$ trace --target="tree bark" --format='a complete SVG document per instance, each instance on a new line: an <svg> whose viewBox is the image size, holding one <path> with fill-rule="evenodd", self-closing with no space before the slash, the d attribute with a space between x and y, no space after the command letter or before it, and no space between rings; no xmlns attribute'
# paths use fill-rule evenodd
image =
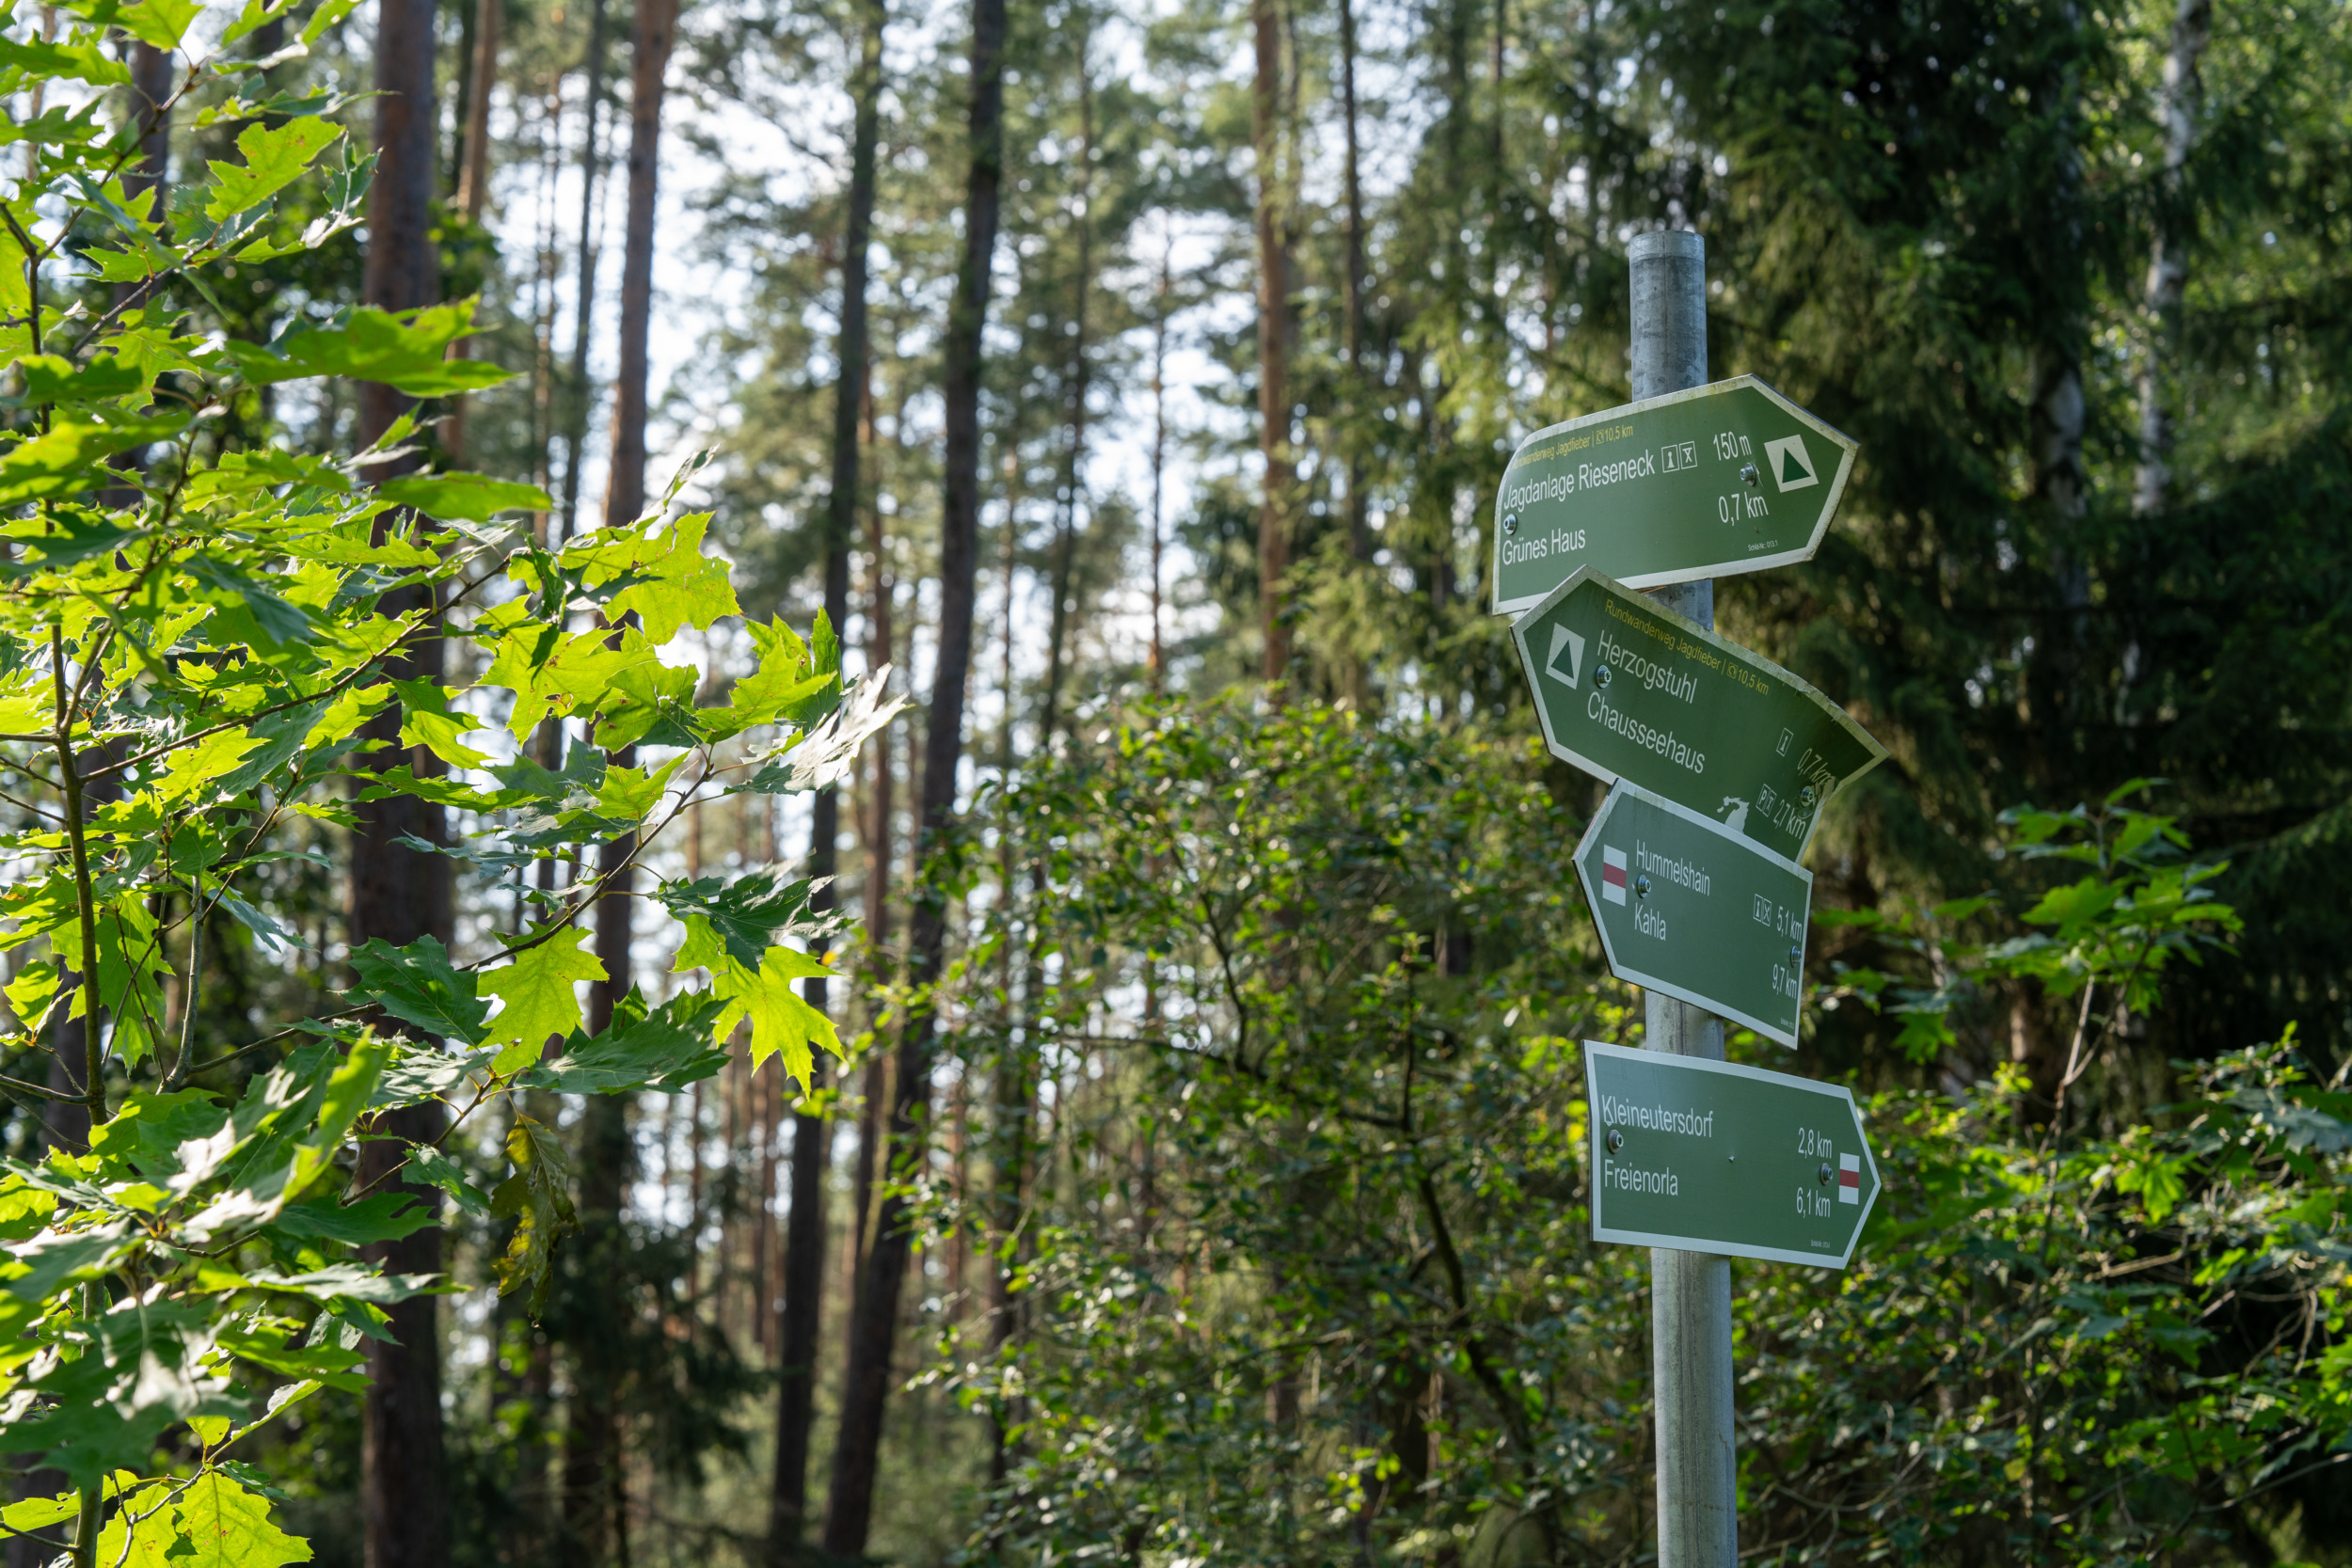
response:
<svg viewBox="0 0 2352 1568"><path fill-rule="evenodd" d="M1165 378L1168 320L1172 280L1172 236L1164 250L1154 304L1152 390L1154 419L1151 461L1152 482L1149 674L1152 692L1156 696L1164 690L1166 673L1163 637L1163 595L1165 531L1164 513L1167 428Z"/></svg>
<svg viewBox="0 0 2352 1568"><path fill-rule="evenodd" d="M621 1218L634 1153L624 1095L588 1095L579 1135L580 1279L584 1283L568 1335L575 1385L564 1432L561 1562L590 1568L615 1560L615 1544L626 1538L625 1472L621 1455L619 1404L628 1303L617 1286L623 1275ZM591 983L586 1025L592 1036L610 1028L615 1004L628 989L630 914L625 877L611 883L596 901L596 948L608 978ZM633 837L603 846L599 874L611 874L633 848Z"/></svg>
<svg viewBox="0 0 2352 1568"><path fill-rule="evenodd" d="M837 634L848 620L849 550L860 498L860 417L868 381L867 271L875 195L882 55L887 12L883 0L864 0L859 63L852 80L853 129L844 241L834 441L823 568L824 609ZM826 1123L816 1116L795 1117L792 1196L786 1246L786 1283L781 1309L777 1433L767 1549L768 1562L780 1568L798 1555L806 1513L806 1476L821 1300ZM810 876L831 879L838 871L839 794L828 787L813 802ZM807 1001L821 1011L829 1006L828 982L819 976L807 982ZM812 896L812 908L829 911L836 904L836 892L829 885ZM824 1067L813 1062L808 1090L816 1092Z"/></svg>
<svg viewBox="0 0 2352 1568"><path fill-rule="evenodd" d="M592 1566L626 1551L626 1495L617 1398L617 1341L625 1330L617 1264L625 1178L631 1149L623 1099L592 1095L581 1131L580 1244L591 1251L584 1331L573 1337L580 1381L566 1432L564 1498L565 1557L572 1562ZM603 519L609 528L636 520L645 504L644 414L647 395L658 150L664 80L675 28L675 0L641 0L632 42L632 127L612 455ZM596 903L596 951L608 977L591 988L590 1033L609 1028L616 1000L627 991L630 971L633 835L627 835L600 850L598 871L606 885ZM633 748L625 748L612 759L615 766L632 766Z"/></svg>
<svg viewBox="0 0 2352 1568"><path fill-rule="evenodd" d="M2163 510L2169 477L2169 457L2173 442L2172 418L2163 394L2164 359L2180 336L2191 225L2184 176L2202 103L2201 62L2211 33L2211 0L2178 0L2159 106L2166 147L2158 183L2154 238L2142 298L2148 335L2138 377L2140 458L2135 478L2134 512L2144 516Z"/></svg>
<svg viewBox="0 0 2352 1568"><path fill-rule="evenodd" d="M461 147L462 162L455 200L469 222L478 222L486 201L486 187L489 168L488 122L490 103L496 80L502 10L501 0L477 0L473 11L472 36Z"/></svg>
<svg viewBox="0 0 2352 1568"><path fill-rule="evenodd" d="M970 158L964 254L945 345L945 467L941 551L941 608L934 679L924 754L916 845L917 862L940 847L954 811L972 648L977 560L981 355L998 221L1002 156L1004 0L975 0L971 56ZM861 1556L866 1545L902 1283L913 1239L906 1223L907 1198L893 1186L884 1193L853 1316L823 1546L840 1558ZM890 1127L894 1162L911 1170L923 1150L936 1018L928 996L942 975L946 933L947 894L938 883L919 877L910 936L910 980L914 1000L901 1037Z"/></svg>
<svg viewBox="0 0 2352 1568"><path fill-rule="evenodd" d="M1294 469L1289 437L1290 398L1287 385L1289 263L1280 161L1281 22L1279 0L1251 0L1255 55L1252 131L1257 186L1255 218L1259 269L1258 293L1259 400L1263 483L1259 531L1260 597L1263 678L1272 683L1285 679L1292 643L1282 595L1290 562L1289 506Z"/></svg>
<svg viewBox="0 0 2352 1568"><path fill-rule="evenodd" d="M576 273L575 331L565 400L564 456L558 544L570 536L576 526L580 488L580 464L595 400L589 362L598 256L596 205L604 170L599 127L604 90L606 0L592 0L590 36L586 58L585 130L581 155L582 187Z"/></svg>
<svg viewBox="0 0 2352 1568"><path fill-rule="evenodd" d="M1350 413L1361 418L1365 277L1364 219L1360 177L1360 134L1357 89L1358 47L1353 0L1340 0L1345 250L1343 343L1346 375L1352 392ZM1349 547L1352 559L1366 561L1371 555L1362 460L1351 451L1347 468Z"/></svg>
<svg viewBox="0 0 2352 1568"><path fill-rule="evenodd" d="M666 69L674 40L677 0L639 0L632 40L631 135L628 164L628 188L618 370L614 384L610 467L604 523L609 528L634 521L643 510L646 489L645 427L648 408L649 344L659 146Z"/></svg>
<svg viewBox="0 0 2352 1568"><path fill-rule="evenodd" d="M1062 478L1061 514L1052 581L1053 601L1049 617L1049 659L1038 753L1049 754L1059 718L1061 690L1064 684L1088 417L1089 302L1092 250L1091 173L1094 150L1093 102L1086 40L1079 48L1081 129L1078 149L1076 289L1074 302L1068 420L1069 434Z"/></svg>
<svg viewBox="0 0 2352 1568"><path fill-rule="evenodd" d="M389 1307L391 1343L368 1343L370 1384L363 1411L361 1471L364 1560L369 1568L401 1568L448 1558L437 1298L418 1295ZM432 199L436 187L435 0L381 0L374 61L376 171L371 193L361 297L370 306L398 312L428 305L437 297L439 260L432 233ZM437 843L445 836L441 808L406 796L354 804L348 934L353 947L379 936L398 946L432 934L447 945L454 940L452 893L446 859L400 847L404 836ZM430 1227L368 1251L389 1274L437 1274L442 1270L440 1230ZM358 439L364 446L375 442L411 404L380 382L360 385ZM437 761L421 748L400 751L394 715L385 715L365 732L374 746L370 764L378 768L406 761L421 777L440 771ZM444 1117L437 1101L377 1117L377 1131L421 1143L438 1137ZM407 679L440 678L441 644L429 629L391 662L391 673ZM385 1177L403 1152L395 1140L363 1143L358 1179L369 1183ZM412 588L388 595L388 614L420 608ZM368 477L378 482L414 465L414 458L377 467Z"/></svg>

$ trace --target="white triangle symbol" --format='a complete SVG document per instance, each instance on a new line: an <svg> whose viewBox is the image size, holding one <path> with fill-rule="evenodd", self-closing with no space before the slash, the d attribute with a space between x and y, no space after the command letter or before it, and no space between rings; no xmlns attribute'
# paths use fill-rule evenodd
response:
<svg viewBox="0 0 2352 1568"><path fill-rule="evenodd" d="M1556 624L1552 628L1551 646L1546 668L1547 673L1572 689L1577 688L1584 638ZM1559 666L1560 657L1565 647L1569 656L1567 668L1564 673Z"/></svg>

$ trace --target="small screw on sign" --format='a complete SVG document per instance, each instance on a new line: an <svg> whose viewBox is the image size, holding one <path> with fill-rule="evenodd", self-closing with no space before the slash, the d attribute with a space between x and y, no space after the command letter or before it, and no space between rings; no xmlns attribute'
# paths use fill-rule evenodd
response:
<svg viewBox="0 0 2352 1568"><path fill-rule="evenodd" d="M1760 474L1756 465L1751 463L1744 466L1740 472L1740 480L1751 488L1760 487Z"/></svg>
<svg viewBox="0 0 2352 1568"><path fill-rule="evenodd" d="M1503 521L1504 532L1516 534L1518 520L1516 513L1510 513L1505 515Z"/></svg>
<svg viewBox="0 0 2352 1568"><path fill-rule="evenodd" d="M1605 1141L1609 1152L1614 1153L1623 1149L1624 1136L1621 1130L1613 1128L1608 1131Z"/></svg>
<svg viewBox="0 0 2352 1568"><path fill-rule="evenodd" d="M1833 1179L1833 1173L1830 1164L1826 1162L1821 1162L1818 1168L1818 1180L1820 1184L1826 1186L1830 1184Z"/></svg>

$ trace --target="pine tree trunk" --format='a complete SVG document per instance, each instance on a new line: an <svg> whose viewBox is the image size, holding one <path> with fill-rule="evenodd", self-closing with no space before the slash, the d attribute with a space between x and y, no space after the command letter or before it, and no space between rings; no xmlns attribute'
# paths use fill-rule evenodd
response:
<svg viewBox="0 0 2352 1568"><path fill-rule="evenodd" d="M467 43L461 89L464 111L457 142L459 170L454 202L469 225L478 224L486 202L489 154L488 116L497 72L503 0L477 0L467 15ZM443 452L453 463L463 461L469 402L463 394L453 397L438 431ZM453 345L453 354L470 358L472 342L469 337Z"/></svg>
<svg viewBox="0 0 2352 1568"><path fill-rule="evenodd" d="M1343 346L1351 415L1362 418L1365 268L1364 220L1360 178L1359 123L1357 92L1357 40L1353 0L1340 0L1345 250ZM1362 460L1351 451L1347 467L1349 548L1353 559L1368 561L1371 553Z"/></svg>
<svg viewBox="0 0 2352 1568"><path fill-rule="evenodd" d="M456 190L456 203L469 222L478 222L486 201L486 188L489 170L489 106L496 81L502 7L501 0L476 0L471 15L471 40L465 87L465 115L461 135L461 170Z"/></svg>
<svg viewBox="0 0 2352 1568"><path fill-rule="evenodd" d="M945 342L945 470L941 552L941 614L924 756L915 850L917 861L939 847L953 813L972 650L977 559L981 355L999 214L1002 152L1002 55L1005 27L1005 0L975 0L971 64L970 157L963 260ZM826 1552L844 1557L862 1556L867 1542L901 1289L912 1243L903 1196L886 1190L852 1317L842 1408L823 1542ZM919 876L910 935L910 981L915 999L902 1035L890 1126L894 1163L918 1159L928 1121L931 1049L937 1022L926 996L943 975L947 913L946 892Z"/></svg>
<svg viewBox="0 0 2352 1568"><path fill-rule="evenodd" d="M599 249L596 203L602 185L604 166L599 130L604 93L606 0L592 0L590 36L586 56L585 124L581 155L582 188L577 256L574 338L564 402L564 454L558 544L570 536L576 526L580 488L580 465L595 399L589 363Z"/></svg>
<svg viewBox="0 0 2352 1568"><path fill-rule="evenodd" d="M1255 218L1259 269L1258 291L1259 400L1263 484L1259 528L1260 600L1263 678L1272 683L1286 678L1292 638L1281 597L1291 561L1288 510L1293 481L1288 386L1288 249L1284 237L1283 185L1280 169L1281 22L1279 0L1250 0L1256 61L1253 92L1253 141L1257 186Z"/></svg>
<svg viewBox="0 0 2352 1568"><path fill-rule="evenodd" d="M2157 193L2154 239L2142 299L2148 335L2138 379L2140 459L2135 478L2134 511L2144 516L2163 510L2169 478L2169 459L2173 441L2172 418L2164 397L2164 357L2179 340L2187 270L2187 246L2192 228L2185 190L2185 172L2202 103L2201 57L2211 36L2211 0L2178 0L2158 111L2165 134L2165 149Z"/></svg>
<svg viewBox="0 0 2352 1568"><path fill-rule="evenodd" d="M420 1295L389 1307L391 1344L371 1340L361 1442L361 1511L367 1568L395 1568L446 1560L448 1538L437 1298ZM395 312L431 304L438 295L439 257L431 233L436 185L435 0L381 0L374 62L376 169L371 194L362 294L365 304ZM401 847L404 836L437 843L445 837L441 808L410 797L354 803L347 937L354 947L378 936L398 946L430 934L449 945L453 940L453 897L446 859ZM441 1232L431 1227L368 1249L389 1274L439 1274L443 1269ZM409 402L379 382L360 384L358 440L371 445L391 425ZM442 770L421 747L402 757L391 715L363 731L374 748L369 765L382 768L405 760L421 776ZM438 1137L444 1121L437 1101L378 1117L376 1130L421 1142ZM407 679L440 678L440 641L428 634L392 661L389 673ZM397 1142L362 1144L358 1179L367 1183L387 1176L401 1153ZM386 614L416 609L413 588L387 595ZM415 464L408 459L370 472L378 483Z"/></svg>
<svg viewBox="0 0 2352 1568"><path fill-rule="evenodd" d="M621 1211L629 1149L624 1098L592 1095L582 1124L580 1246L586 1250L587 1327L573 1345L579 1381L566 1431L564 1497L566 1558L585 1568L626 1553L626 1483L617 1403L625 1304L618 1294ZM645 505L644 423L647 395L658 153L664 80L675 20L675 0L642 0L632 40L631 144L612 464L603 516L608 528L635 520ZM597 869L606 885L596 903L596 950L608 978L592 987L591 1033L609 1027L614 1003L627 990L630 970L633 834L602 847ZM616 766L633 766L633 748L625 748L612 759Z"/></svg>
<svg viewBox="0 0 2352 1568"><path fill-rule="evenodd" d="M1073 307L1067 446L1062 479L1061 513L1052 580L1047 678L1038 754L1049 754L1059 718L1061 693L1068 661L1067 651L1088 419L1089 297L1091 290L1092 232L1091 177L1094 155L1093 102L1087 41L1079 46L1081 130L1077 150L1077 283Z"/></svg>
<svg viewBox="0 0 2352 1568"><path fill-rule="evenodd" d="M648 413L649 341L659 146L666 69L674 39L677 0L640 0L632 39L631 134L628 163L628 189L618 366L614 386L609 480L603 524L609 528L633 521L644 509L646 487L645 426Z"/></svg>
<svg viewBox="0 0 2352 1568"><path fill-rule="evenodd" d="M833 455L823 571L824 609L837 634L848 621L849 553L860 495L860 413L868 380L867 289L872 214L875 198L882 53L888 12L881 0L865 0L859 64L852 83L853 132L844 242ZM769 1562L780 1568L798 1555L806 1513L806 1477L821 1301L826 1124L817 1117L796 1117L791 1205L786 1246L786 1283L781 1309L777 1433L767 1550ZM837 874L839 792L828 787L813 802L810 876L827 879ZM806 999L821 1011L829 1006L827 981L809 980ZM812 900L813 907L830 911L836 901L834 888L825 887ZM816 1091L824 1064L813 1063L808 1089Z"/></svg>

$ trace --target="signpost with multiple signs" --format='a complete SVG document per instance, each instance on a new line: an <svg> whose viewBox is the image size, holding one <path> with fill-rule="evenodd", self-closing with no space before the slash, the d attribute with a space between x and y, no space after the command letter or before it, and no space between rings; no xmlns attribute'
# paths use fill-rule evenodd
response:
<svg viewBox="0 0 2352 1568"><path fill-rule="evenodd" d="M1795 1047L1812 873L1708 817L1621 780L1589 826L1575 857L1612 972L1621 979L1708 1009L1787 1046Z"/></svg>
<svg viewBox="0 0 2352 1568"><path fill-rule="evenodd" d="M1810 559L1819 546L1851 471L1858 444L1750 375L1637 402L1548 428L1521 442L1503 476L1495 515L1494 610L1509 614L1534 606L1581 566L1589 566L1635 589L1771 568Z"/></svg>
<svg viewBox="0 0 2352 1568"><path fill-rule="evenodd" d="M1648 1051L1586 1043L1595 1240L1650 1246L1660 1568L1738 1568L1729 1256L1844 1268L1880 1187L1850 1091L1724 1061L1725 1019L1793 1048L1797 1045L1812 876L1798 863L1828 799L1887 754L1844 710L1794 675L1636 592L1801 562L1817 551L1853 467L1858 445L1750 375L1701 386L1707 372L1704 241L1687 230L1639 234L1629 245L1634 403L1545 429L1519 444L1495 506L1494 610L1518 616L1513 629L1550 752L1613 785L1575 855L1612 973L1645 990ZM1711 595L1692 590L1686 609L1711 621Z"/></svg>
<svg viewBox="0 0 2352 1568"><path fill-rule="evenodd" d="M1549 751L1607 782L1623 779L1724 824L1786 858L1802 855L1826 799L1888 754L1844 710L1795 675L1587 567L1581 567L1513 626Z"/></svg>
<svg viewBox="0 0 2352 1568"><path fill-rule="evenodd" d="M1880 1177L1850 1090L1760 1069L1586 1041L1584 1054L1593 1148L1593 1236L1598 1242L1671 1248L1834 1268L1846 1267L1880 1189Z"/></svg>

